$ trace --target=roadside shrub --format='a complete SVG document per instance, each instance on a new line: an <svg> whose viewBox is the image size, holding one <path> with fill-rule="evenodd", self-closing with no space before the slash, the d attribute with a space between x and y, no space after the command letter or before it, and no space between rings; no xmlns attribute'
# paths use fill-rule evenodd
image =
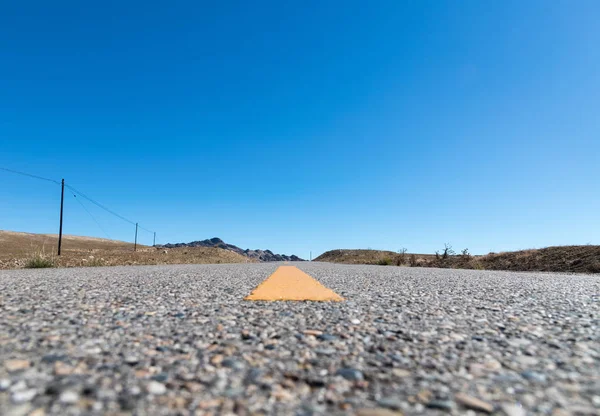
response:
<svg viewBox="0 0 600 416"><path fill-rule="evenodd" d="M590 273L600 273L600 262L595 262L589 265L588 264L587 271Z"/></svg>
<svg viewBox="0 0 600 416"><path fill-rule="evenodd" d="M391 265L393 263L391 259L389 258L382 258L384 259L380 259L377 263L378 265L385 266Z"/></svg>
<svg viewBox="0 0 600 416"><path fill-rule="evenodd" d="M475 261L471 264L473 264L473 269L478 270L485 270L485 268L482 263L478 262L479 261Z"/></svg>
<svg viewBox="0 0 600 416"><path fill-rule="evenodd" d="M37 254L36 255L28 259L25 265L25 268L51 268L55 266L53 259Z"/></svg>
<svg viewBox="0 0 600 416"><path fill-rule="evenodd" d="M416 267L417 265L417 259L415 254L411 254L410 258L409 259L409 263L411 267Z"/></svg>
<svg viewBox="0 0 600 416"><path fill-rule="evenodd" d="M399 254L396 259L396 265L399 266L404 265L406 262L406 254L407 250L406 248L402 248L399 252Z"/></svg>
<svg viewBox="0 0 600 416"><path fill-rule="evenodd" d="M91 267L101 267L106 265L106 263L104 259L100 258L90 258L86 263L85 261L84 266Z"/></svg>

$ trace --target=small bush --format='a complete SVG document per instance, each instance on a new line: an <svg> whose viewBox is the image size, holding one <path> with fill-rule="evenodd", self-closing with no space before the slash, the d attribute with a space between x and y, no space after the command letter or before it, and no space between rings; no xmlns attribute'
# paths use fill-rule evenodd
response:
<svg viewBox="0 0 600 416"><path fill-rule="evenodd" d="M25 268L51 268L55 266L53 259L39 255L35 255L35 256L28 259L25 265Z"/></svg>
<svg viewBox="0 0 600 416"><path fill-rule="evenodd" d="M587 271L590 273L600 273L600 262L595 262L589 265L588 264Z"/></svg>
<svg viewBox="0 0 600 416"><path fill-rule="evenodd" d="M106 263L104 259L100 258L101 259L95 258L93 258L88 261L84 263L84 266L93 267L101 267L106 266Z"/></svg>
<svg viewBox="0 0 600 416"><path fill-rule="evenodd" d="M416 267L417 265L417 259L415 255L416 254L411 254L410 258L409 259L409 263L411 267Z"/></svg>
<svg viewBox="0 0 600 416"><path fill-rule="evenodd" d="M485 268L483 264L477 261L474 261L473 264L473 269L478 270L485 270Z"/></svg>
<svg viewBox="0 0 600 416"><path fill-rule="evenodd" d="M391 259L387 258L382 258L384 259L380 259L377 263L378 265L385 266L391 265L393 263Z"/></svg>
<svg viewBox="0 0 600 416"><path fill-rule="evenodd" d="M405 248L401 248L403 249L399 250L399 254L396 259L396 265L399 266L404 265L406 261L406 255L407 249Z"/></svg>

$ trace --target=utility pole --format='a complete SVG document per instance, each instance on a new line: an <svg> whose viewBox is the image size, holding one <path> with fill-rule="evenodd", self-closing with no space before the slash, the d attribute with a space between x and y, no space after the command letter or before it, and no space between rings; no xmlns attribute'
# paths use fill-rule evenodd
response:
<svg viewBox="0 0 600 416"><path fill-rule="evenodd" d="M62 237L63 223L63 219L64 197L64 189L65 183L64 179L62 179L61 188L61 197L60 218L59 234L58 245L58 256L62 255L61 254Z"/></svg>
<svg viewBox="0 0 600 416"><path fill-rule="evenodd" d="M135 239L134 248L134 252L137 251L137 243L138 227L138 223L136 223Z"/></svg>
<svg viewBox="0 0 600 416"><path fill-rule="evenodd" d="M312 261L312 251L310 251L310 261Z"/></svg>
<svg viewBox="0 0 600 416"><path fill-rule="evenodd" d="M154 248L156 245L156 232L154 232L153 245Z"/></svg>

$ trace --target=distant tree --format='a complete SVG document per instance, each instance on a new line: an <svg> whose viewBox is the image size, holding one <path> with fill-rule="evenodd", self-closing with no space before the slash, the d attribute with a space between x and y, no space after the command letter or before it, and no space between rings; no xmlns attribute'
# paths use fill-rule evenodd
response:
<svg viewBox="0 0 600 416"><path fill-rule="evenodd" d="M406 255L407 249L405 248L403 248L397 252L400 254L398 255L396 263L398 266L403 265L406 263Z"/></svg>
<svg viewBox="0 0 600 416"><path fill-rule="evenodd" d="M442 259L446 259L450 256L454 255L455 253L450 244L446 243L445 244L444 250L442 255Z"/></svg>

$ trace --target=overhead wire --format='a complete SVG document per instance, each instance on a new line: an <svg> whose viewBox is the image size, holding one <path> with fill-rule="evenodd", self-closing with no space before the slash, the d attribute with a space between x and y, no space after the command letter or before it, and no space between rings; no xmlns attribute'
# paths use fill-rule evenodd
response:
<svg viewBox="0 0 600 416"><path fill-rule="evenodd" d="M140 226L136 223L120 215L101 204L93 199L82 193L82 192L67 184L64 185L72 191L79 195L93 204L122 220L132 225L137 225L141 229L153 233L153 231L148 230Z"/></svg>
<svg viewBox="0 0 600 416"><path fill-rule="evenodd" d="M90 216L93 220L98 226L101 230L107 237L108 239L112 239L110 236L102 226L97 220L94 216L85 206L77 197L78 196L74 193L72 193L74 197L77 201L82 207Z"/></svg>
<svg viewBox="0 0 600 416"><path fill-rule="evenodd" d="M72 191L75 198L94 220L104 233L108 236L108 233L103 229L99 223L91 213L76 196L76 194L109 213L114 216L128 223L137 227L142 230L151 233L155 232L145 228L108 208L102 204L96 201L70 185L66 184L64 186ZM47 181L61 186L61 182L55 180L24 172L2 167L0 167L0 170L33 178L35 179Z"/></svg>
<svg viewBox="0 0 600 416"><path fill-rule="evenodd" d="M52 179L46 178L40 176L27 173L10 169L6 168L0 167L0 171L1 170L29 177L41 180L48 181L54 183L58 185L62 184L58 181Z"/></svg>

